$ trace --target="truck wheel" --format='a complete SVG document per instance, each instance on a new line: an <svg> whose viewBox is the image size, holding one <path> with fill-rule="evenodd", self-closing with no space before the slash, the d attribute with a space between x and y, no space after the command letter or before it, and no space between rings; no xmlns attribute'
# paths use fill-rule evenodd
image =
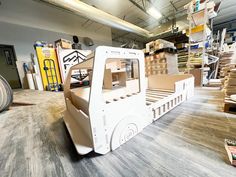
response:
<svg viewBox="0 0 236 177"><path fill-rule="evenodd" d="M11 105L13 101L13 92L10 86L6 80L0 75L0 112L1 112L9 108L10 104Z"/></svg>
<svg viewBox="0 0 236 177"><path fill-rule="evenodd" d="M117 148L121 145L123 144L133 137L142 130L141 126L139 125L135 119L139 119L141 117L134 115L135 116L129 115L128 115L122 119L116 126L113 132L111 140L111 150L115 150Z"/></svg>

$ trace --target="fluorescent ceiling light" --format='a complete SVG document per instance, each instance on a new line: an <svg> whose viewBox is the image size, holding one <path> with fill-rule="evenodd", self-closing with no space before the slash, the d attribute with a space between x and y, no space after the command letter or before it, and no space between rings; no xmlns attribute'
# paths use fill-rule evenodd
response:
<svg viewBox="0 0 236 177"><path fill-rule="evenodd" d="M159 19L163 16L162 15L156 8L152 7L151 7L147 9L147 13L153 17L157 19Z"/></svg>

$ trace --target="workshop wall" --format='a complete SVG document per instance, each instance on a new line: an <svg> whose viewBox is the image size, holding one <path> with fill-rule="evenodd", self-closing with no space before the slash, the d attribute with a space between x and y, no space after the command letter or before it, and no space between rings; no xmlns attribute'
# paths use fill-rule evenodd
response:
<svg viewBox="0 0 236 177"><path fill-rule="evenodd" d="M105 45L112 46L111 28L97 23L79 16L71 13L67 11L44 4L37 1L31 0L1 0L0 9L0 44L14 45L15 50L17 59L20 62L30 62L30 54L35 52L33 46L36 40L48 41L48 43L54 43L55 40L62 38L67 39L72 41L72 36L76 35L79 37L82 44L82 49L87 49L91 50L95 49L98 45ZM91 47L86 47L82 42L83 37L88 37L93 40L95 45ZM18 68L21 79L24 75L23 70Z"/></svg>

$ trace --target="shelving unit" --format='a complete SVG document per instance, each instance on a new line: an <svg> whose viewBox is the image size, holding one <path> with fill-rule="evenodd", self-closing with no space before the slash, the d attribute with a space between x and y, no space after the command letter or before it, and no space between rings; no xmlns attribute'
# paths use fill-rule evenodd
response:
<svg viewBox="0 0 236 177"><path fill-rule="evenodd" d="M185 30L181 32L170 37L167 37L166 40L167 40L174 43L175 48L176 46L177 52L177 61L178 71L183 74L187 73L187 69L188 53L188 42L189 40L187 36L186 37L186 32Z"/></svg>
<svg viewBox="0 0 236 177"><path fill-rule="evenodd" d="M212 29L211 28L211 23L210 19L214 17L215 13L212 9L214 6L214 2L207 0L201 3L197 0L192 0L186 7L188 10L189 29L187 32L188 36L189 34L188 55L188 59L187 64L188 72L194 74L198 74L198 76L194 75L196 79L200 79L200 81L195 81L200 84L196 86L202 86L208 84L208 74L209 68L204 66L208 64L208 57L206 53L207 49L208 48L210 44L211 34Z"/></svg>
<svg viewBox="0 0 236 177"><path fill-rule="evenodd" d="M127 78L126 70L125 68L121 70L118 70L114 71L116 70L107 69L105 70L104 79L104 88L107 89L111 89L115 86L117 85L122 86L126 86L126 82Z"/></svg>
<svg viewBox="0 0 236 177"><path fill-rule="evenodd" d="M179 72L185 73L187 71L188 55L188 48L181 48L183 49L179 49L178 52L178 66Z"/></svg>

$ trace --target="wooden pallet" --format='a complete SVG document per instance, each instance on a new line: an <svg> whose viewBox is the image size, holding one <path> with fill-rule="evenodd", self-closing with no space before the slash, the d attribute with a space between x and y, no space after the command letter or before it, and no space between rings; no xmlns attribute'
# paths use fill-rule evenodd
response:
<svg viewBox="0 0 236 177"><path fill-rule="evenodd" d="M236 112L236 102L231 100L229 97L225 97L224 106L224 112Z"/></svg>

